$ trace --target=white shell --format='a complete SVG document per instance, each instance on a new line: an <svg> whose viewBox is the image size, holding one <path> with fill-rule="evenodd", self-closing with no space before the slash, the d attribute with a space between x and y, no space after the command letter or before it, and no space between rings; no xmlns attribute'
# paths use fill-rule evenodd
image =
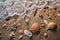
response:
<svg viewBox="0 0 60 40"><path fill-rule="evenodd" d="M24 34L30 37L32 36L32 33L28 30L24 30Z"/></svg>
<svg viewBox="0 0 60 40"><path fill-rule="evenodd" d="M21 35L17 38L19 39L23 37L23 35Z"/></svg>

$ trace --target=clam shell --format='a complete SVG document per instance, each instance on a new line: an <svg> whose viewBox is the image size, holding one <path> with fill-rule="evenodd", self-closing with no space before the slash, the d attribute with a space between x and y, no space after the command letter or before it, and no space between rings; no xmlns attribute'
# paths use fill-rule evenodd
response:
<svg viewBox="0 0 60 40"><path fill-rule="evenodd" d="M40 25L37 23L33 23L31 27L30 26L30 30L32 31L32 33L36 34L34 33L39 33L40 31Z"/></svg>

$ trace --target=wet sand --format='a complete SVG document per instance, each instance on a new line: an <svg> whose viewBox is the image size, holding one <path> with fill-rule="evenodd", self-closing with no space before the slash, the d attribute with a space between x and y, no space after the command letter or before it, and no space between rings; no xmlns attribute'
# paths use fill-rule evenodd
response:
<svg viewBox="0 0 60 40"><path fill-rule="evenodd" d="M56 40L60 40L60 16L56 15L59 14L60 14L60 5L59 5L55 8L57 9L52 9L46 8L42 11L41 12L38 8L35 12L34 10L33 14L29 17L25 17L30 19L30 21L29 25L26 25L25 20L25 19L20 18L22 17L16 16L12 17L9 21L6 21L6 20L2 22L0 22L0 30L2 33L2 39L0 40L8 40L8 36L10 32L11 31L7 31L2 27L4 23L7 23L7 27L10 27L12 23L17 22L15 23L21 22L22 23L22 27L18 27L18 28L15 34L16 34L15 39L13 40L18 40L18 35L19 37L18 31L19 29L26 30L24 29L29 29L32 24L36 22L40 24L40 26L42 22L43 24L45 19L46 21L47 19L48 23L52 21L56 22L58 26L57 29L57 31L55 32L50 31L46 31L46 26L47 26L46 24L44 29L43 27L41 30L42 33L47 32L48 33L48 37L46 39L45 37L42 39L40 38L40 34L36 35L33 34L33 40ZM22 40L31 40L28 38L30 37L24 36ZM48 17L50 14L51 18ZM36 13L36 14L35 15L35 13ZM43 16L40 16L41 15Z"/></svg>

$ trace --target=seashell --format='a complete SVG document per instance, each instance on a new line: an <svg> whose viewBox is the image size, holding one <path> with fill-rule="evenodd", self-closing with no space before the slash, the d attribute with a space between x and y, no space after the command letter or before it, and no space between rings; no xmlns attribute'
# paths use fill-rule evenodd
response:
<svg viewBox="0 0 60 40"><path fill-rule="evenodd" d="M23 30L20 30L18 31L20 35L23 35L24 34Z"/></svg>
<svg viewBox="0 0 60 40"><path fill-rule="evenodd" d="M50 22L48 25L48 29L53 29L57 27L57 24L54 22Z"/></svg>
<svg viewBox="0 0 60 40"><path fill-rule="evenodd" d="M22 39L23 35L20 35L18 38L19 40Z"/></svg>
<svg viewBox="0 0 60 40"><path fill-rule="evenodd" d="M16 23L13 23L13 25L16 25Z"/></svg>
<svg viewBox="0 0 60 40"><path fill-rule="evenodd" d="M24 34L30 37L32 36L32 33L28 30L24 30Z"/></svg>
<svg viewBox="0 0 60 40"><path fill-rule="evenodd" d="M38 23L33 23L30 29L32 32L33 33L35 34L40 32L40 27Z"/></svg>

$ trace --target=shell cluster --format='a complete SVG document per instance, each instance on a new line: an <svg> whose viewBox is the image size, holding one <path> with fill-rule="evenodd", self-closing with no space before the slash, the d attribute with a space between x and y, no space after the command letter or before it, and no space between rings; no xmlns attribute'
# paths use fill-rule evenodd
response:
<svg viewBox="0 0 60 40"><path fill-rule="evenodd" d="M54 8L56 5L60 3L60 0L7 0L3 2L0 2L0 19L4 19L9 16L12 16L17 15L22 17L22 18L26 16L30 16L35 9L44 9L46 7Z"/></svg>

